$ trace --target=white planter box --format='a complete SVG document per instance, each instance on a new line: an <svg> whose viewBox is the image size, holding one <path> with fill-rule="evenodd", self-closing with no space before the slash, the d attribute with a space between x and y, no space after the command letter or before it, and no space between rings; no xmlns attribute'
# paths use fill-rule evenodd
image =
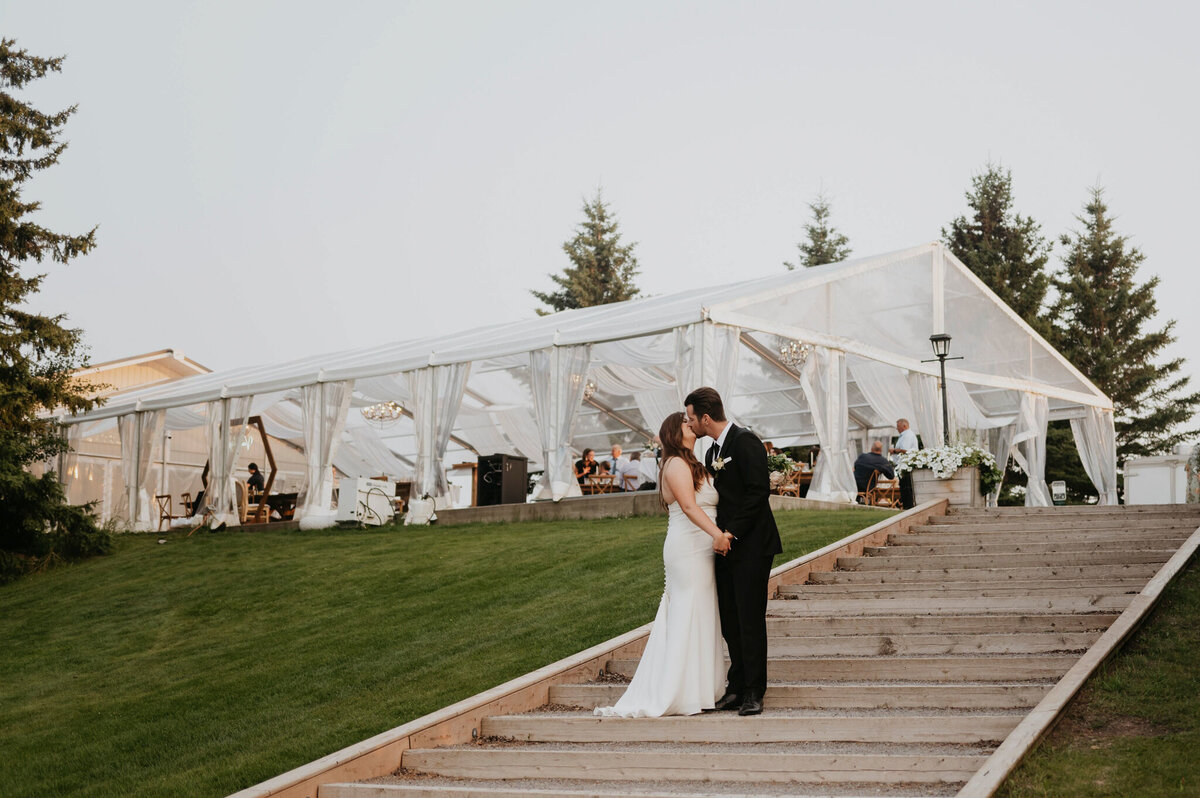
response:
<svg viewBox="0 0 1200 798"><path fill-rule="evenodd" d="M959 469L949 478L941 479L935 477L932 469L920 468L913 471L914 494L915 502L920 503L947 498L950 506L980 508L985 506L985 497L980 490L978 466L967 466Z"/></svg>

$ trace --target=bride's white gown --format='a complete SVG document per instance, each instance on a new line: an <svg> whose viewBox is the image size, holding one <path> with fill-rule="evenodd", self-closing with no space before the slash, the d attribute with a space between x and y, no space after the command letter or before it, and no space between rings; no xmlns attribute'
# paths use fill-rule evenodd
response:
<svg viewBox="0 0 1200 798"><path fill-rule="evenodd" d="M668 715L692 715L711 708L724 691L725 667L719 621L711 537L696 526L674 501L669 508L669 522L663 549L665 572L665 590L643 654L630 686L614 706L595 708L596 715L628 717L656 717ZM715 521L718 493L709 480L705 480L696 496L697 505Z"/></svg>

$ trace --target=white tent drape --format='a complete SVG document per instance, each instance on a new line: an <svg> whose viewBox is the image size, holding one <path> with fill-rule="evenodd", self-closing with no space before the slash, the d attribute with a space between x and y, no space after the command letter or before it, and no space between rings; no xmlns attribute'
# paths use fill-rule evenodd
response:
<svg viewBox="0 0 1200 798"><path fill-rule="evenodd" d="M879 417L890 425L902 418L910 419L910 423L914 423L912 395L904 379L905 371L889 365L860 358L856 358L849 362L850 373L867 402Z"/></svg>
<svg viewBox="0 0 1200 798"><path fill-rule="evenodd" d="M542 446L538 423L528 408L523 406L494 407L493 412L505 434L520 454L528 458L531 470L537 465L544 467Z"/></svg>
<svg viewBox="0 0 1200 798"><path fill-rule="evenodd" d="M679 401L676 391L673 387L651 391L639 391L633 394L636 404L647 426L648 431L653 435L657 435L664 420L672 413L684 410Z"/></svg>
<svg viewBox="0 0 1200 798"><path fill-rule="evenodd" d="M297 512L302 529L320 528L332 524L332 466L342 435L353 390L353 381L324 382L302 387L300 402L303 426L306 465L305 478L300 494Z"/></svg>
<svg viewBox="0 0 1200 798"><path fill-rule="evenodd" d="M562 347L554 346L530 352L533 401L537 426L543 454L544 472L533 498L558 501L567 496L582 495L575 477L570 444L573 428L579 412L591 357L590 344Z"/></svg>
<svg viewBox="0 0 1200 798"><path fill-rule="evenodd" d="M706 322L676 328L676 350L674 370L676 377L677 408L682 410L686 396L694 389L705 386L714 388L723 399L728 420L735 421L729 410L735 387L740 343L740 328Z"/></svg>
<svg viewBox="0 0 1200 798"><path fill-rule="evenodd" d="M448 494L448 484L442 464L462 399L470 366L469 362L444 366L435 366L419 369L408 373L409 393L414 399L412 409L417 450L415 464L413 494L417 497L429 496L439 503Z"/></svg>
<svg viewBox="0 0 1200 798"><path fill-rule="evenodd" d="M479 454L501 453L515 454L514 444L505 439L498 419L489 410L462 405L458 411L458 436L471 444Z"/></svg>
<svg viewBox="0 0 1200 798"><path fill-rule="evenodd" d="M1025 500L1025 506L1052 506L1052 498L1045 480L1046 441L1048 421L1048 399L1044 396L1025 392L1022 397L1013 444L1013 457L1027 476L1027 486Z"/></svg>
<svg viewBox="0 0 1200 798"><path fill-rule="evenodd" d="M942 446L945 442L943 431L943 421L938 382L938 378L918 372L909 372L908 379L911 399L915 418L911 420L915 433L921 436L924 447L931 448Z"/></svg>
<svg viewBox="0 0 1200 798"><path fill-rule="evenodd" d="M816 347L801 370L801 386L811 410L821 450L815 466L807 498L833 501L853 501L857 492L849 446L848 428L847 373L845 354L841 351Z"/></svg>
<svg viewBox="0 0 1200 798"><path fill-rule="evenodd" d="M1015 422L1002 427L996 427L986 431L987 439L987 449L993 456L1002 475L1001 480L986 497L988 506L996 506L1002 489L1004 476L1016 432Z"/></svg>
<svg viewBox="0 0 1200 798"><path fill-rule="evenodd" d="M209 472L205 495L206 509L212 512L215 523L238 524L236 482L236 465L240 450L240 445L252 401L252 396L223 399L208 403L208 421L206 426Z"/></svg>
<svg viewBox="0 0 1200 798"><path fill-rule="evenodd" d="M150 473L150 466L152 451L161 431L164 418L164 411L145 411L119 417L118 427L121 444L121 460L125 489L117 510L117 517L127 520L131 529L145 531L151 528L151 510L150 493L152 489Z"/></svg>
<svg viewBox="0 0 1200 798"><path fill-rule="evenodd" d="M383 443L375 429L365 423L357 424L352 426L348 423L343 433L343 445L338 447L333 459L333 465L344 474L351 476L370 476L385 475L395 479L411 479L414 471L412 466L407 464Z"/></svg>
<svg viewBox="0 0 1200 798"><path fill-rule="evenodd" d="M91 424L74 424L59 428L65 439L67 449L60 454L57 466L57 473L60 484L66 487L76 476L79 448Z"/></svg>
<svg viewBox="0 0 1200 798"><path fill-rule="evenodd" d="M1086 406L1083 418L1070 419L1071 428L1084 469L1098 491L1099 503L1103 505L1117 505L1115 422L1112 411Z"/></svg>

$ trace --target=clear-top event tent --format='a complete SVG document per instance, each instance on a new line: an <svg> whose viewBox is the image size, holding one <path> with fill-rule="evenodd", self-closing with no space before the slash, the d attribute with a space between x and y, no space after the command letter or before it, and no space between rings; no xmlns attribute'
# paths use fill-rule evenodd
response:
<svg viewBox="0 0 1200 798"><path fill-rule="evenodd" d="M304 448L307 473L297 514L313 524L331 514L333 467L350 476L385 474L413 479L415 495L445 496L447 449L522 455L544 471L534 497L557 500L579 492L571 467L580 450L619 440L648 440L693 387L712 385L723 395L729 416L778 445L820 444L810 497L849 501L855 493L852 459L873 438L887 436L897 418L907 417L928 446L944 440L937 363L930 361L930 334L949 333L958 360L946 372L952 439L976 441L1004 461L1010 454L1029 477L1026 504L1050 505L1044 474L1047 421L1069 418L1083 463L1103 503L1116 503L1116 457L1112 402L937 242L892 253L682 292L569 311L437 337L404 341L201 375L120 396L91 412L61 419L72 442L118 425L125 487L118 514L136 525L148 521L149 467L163 429L206 427L210 469L209 507L232 517L240 428L248 416L260 415L269 434ZM394 401L406 414L392 422L369 422L361 409ZM809 357L794 366L779 356L780 345L795 341L807 346Z"/></svg>

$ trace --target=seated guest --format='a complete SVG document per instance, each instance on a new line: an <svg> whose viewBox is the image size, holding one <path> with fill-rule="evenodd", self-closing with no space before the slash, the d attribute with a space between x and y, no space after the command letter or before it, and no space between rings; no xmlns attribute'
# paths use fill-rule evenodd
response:
<svg viewBox="0 0 1200 798"><path fill-rule="evenodd" d="M623 457L616 472L619 485L624 491L637 491L641 484L641 452L634 451L626 461Z"/></svg>
<svg viewBox="0 0 1200 798"><path fill-rule="evenodd" d="M623 465L627 462L626 458L622 457L622 447L619 445L613 445L611 449L611 456L608 462L610 473L617 473Z"/></svg>
<svg viewBox="0 0 1200 798"><path fill-rule="evenodd" d="M879 471L889 479L894 478L894 469L892 463L882 454L883 446L881 441L876 440L872 444L870 452L865 452L858 457L854 464L854 470L857 487L860 494L868 489L868 485L872 472Z"/></svg>
<svg viewBox="0 0 1200 798"><path fill-rule="evenodd" d="M775 449L771 441L762 441L767 455L770 456L775 454Z"/></svg>
<svg viewBox="0 0 1200 798"><path fill-rule="evenodd" d="M589 448L584 450L582 457L575 465L575 473L578 483L582 484L586 481L588 477L594 476L599 473L599 465L595 459L594 451Z"/></svg>
<svg viewBox="0 0 1200 798"><path fill-rule="evenodd" d="M250 475L247 481L247 485L251 492L261 493L264 489L265 483L264 477L259 470L256 463L251 462L248 466Z"/></svg>

